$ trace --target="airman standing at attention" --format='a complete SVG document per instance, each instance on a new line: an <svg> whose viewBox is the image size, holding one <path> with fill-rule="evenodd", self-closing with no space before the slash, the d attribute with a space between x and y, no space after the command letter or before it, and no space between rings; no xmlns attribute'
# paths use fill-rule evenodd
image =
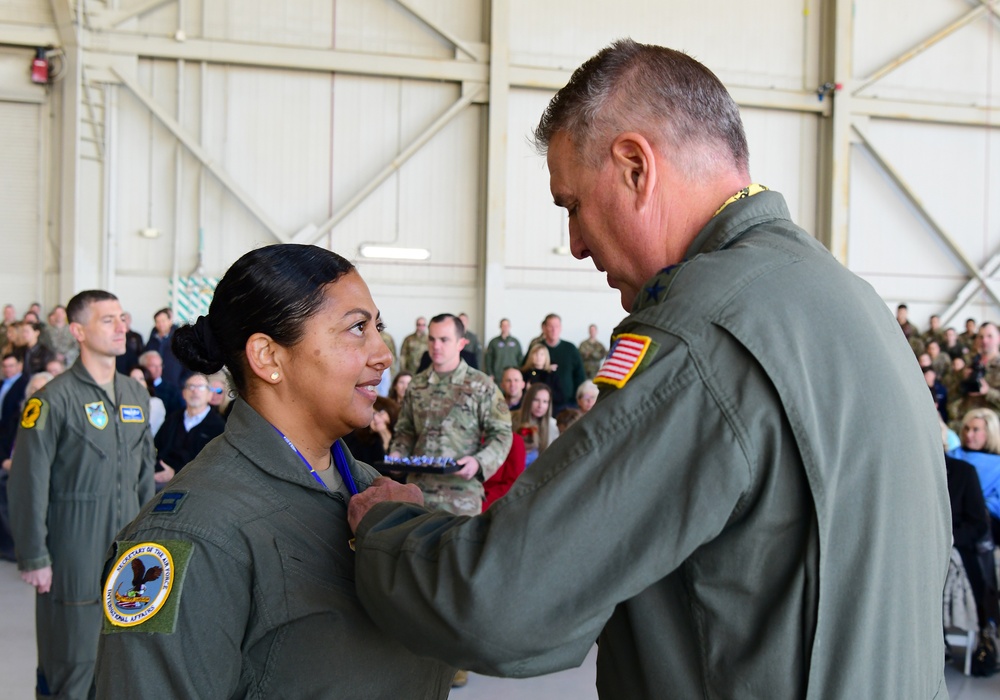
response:
<svg viewBox="0 0 1000 700"><path fill-rule="evenodd" d="M106 553L117 532L136 516L140 508L154 493L153 470L155 455L147 420L149 395L137 382L116 373L115 358L125 351L126 324L118 299L108 292L96 290L78 293L67 305L70 328L81 349L77 362L27 401L20 421L9 484L11 520L21 578L36 588L36 632L38 651L37 696L86 699L92 690L102 615L101 580Z"/></svg>

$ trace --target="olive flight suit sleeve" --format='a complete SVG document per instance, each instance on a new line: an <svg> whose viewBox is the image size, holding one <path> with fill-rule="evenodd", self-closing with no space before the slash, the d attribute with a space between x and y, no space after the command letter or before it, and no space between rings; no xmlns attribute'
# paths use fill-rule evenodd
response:
<svg viewBox="0 0 1000 700"><path fill-rule="evenodd" d="M155 482L154 477L157 453L151 431L147 425L142 442L143 457L141 462L137 490L140 507L150 500L155 494Z"/></svg>
<svg viewBox="0 0 1000 700"><path fill-rule="evenodd" d="M495 474L503 463L510 450L512 439L512 429L509 409L499 388L490 383L487 389L489 393L479 405L480 414L479 418L483 431L483 444L480 450L474 455L479 463L485 481Z"/></svg>
<svg viewBox="0 0 1000 700"><path fill-rule="evenodd" d="M12 534L16 542L18 568L23 571L31 571L50 566L52 562L47 544L50 482L64 421L61 417L62 403L57 399L54 403L40 392L26 406L18 428L8 487Z"/></svg>
<svg viewBox="0 0 1000 700"><path fill-rule="evenodd" d="M375 506L360 523L356 535L356 586L360 599L377 624L415 651L444 660L455 666L493 675L532 676L580 665L618 604L637 595L678 568L691 553L717 536L745 505L755 469L750 431L736 410L741 394L749 390L738 378L760 377L764 372L742 350L729 347L727 379L718 381L714 367L674 334L634 325L629 331L653 337L658 353L620 389L605 389L596 406L547 449L504 497L478 518L457 517L407 504L385 503Z"/></svg>
<svg viewBox="0 0 1000 700"><path fill-rule="evenodd" d="M112 627L106 619L100 639L96 672L97 696L103 698L227 698L237 696L241 687L242 649L253 597L262 593L252 590L249 562L239 560L216 545L169 530L153 529L129 534L129 541L159 543L173 552L176 566L178 541L192 548L184 570L174 572L176 579L168 597L175 597L176 619L166 608L148 620L131 627ZM105 568L110 570L122 552L120 547Z"/></svg>

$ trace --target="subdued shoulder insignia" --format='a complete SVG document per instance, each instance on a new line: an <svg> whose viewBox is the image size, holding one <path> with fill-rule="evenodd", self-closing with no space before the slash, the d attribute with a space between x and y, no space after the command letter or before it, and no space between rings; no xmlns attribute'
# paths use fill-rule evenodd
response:
<svg viewBox="0 0 1000 700"><path fill-rule="evenodd" d="M593 381L597 384L607 384L621 389L655 353L658 346L647 336L625 333L612 337L612 346Z"/></svg>
<svg viewBox="0 0 1000 700"><path fill-rule="evenodd" d="M108 574L103 591L104 622L103 633L123 632L132 629L145 632L171 633L175 631L180 588L192 549L191 542L175 540L163 540L158 542L145 542L137 543L122 541L115 544L120 554Z"/></svg>
<svg viewBox="0 0 1000 700"><path fill-rule="evenodd" d="M187 493L186 491L168 491L162 493L159 498L159 502L152 508L152 513L174 514L179 510Z"/></svg>
<svg viewBox="0 0 1000 700"><path fill-rule="evenodd" d="M140 406L130 405L120 405L120 417L123 423L144 423L145 419L143 411Z"/></svg>
<svg viewBox="0 0 1000 700"><path fill-rule="evenodd" d="M21 421L21 427L27 429L43 429L48 411L48 404L40 399L32 396L27 402L23 411Z"/></svg>
<svg viewBox="0 0 1000 700"><path fill-rule="evenodd" d="M106 427L109 421L109 417L103 401L99 401L83 405L89 422L95 427L102 430Z"/></svg>

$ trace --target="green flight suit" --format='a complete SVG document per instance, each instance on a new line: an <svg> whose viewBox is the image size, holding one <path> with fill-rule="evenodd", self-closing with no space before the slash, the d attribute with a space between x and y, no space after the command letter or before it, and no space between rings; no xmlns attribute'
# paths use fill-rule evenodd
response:
<svg viewBox="0 0 1000 700"><path fill-rule="evenodd" d="M646 347L639 364L619 345L610 350L621 366L637 369L618 389L602 382L599 402L546 450L504 498L479 517L458 518L409 504L378 503L360 523L357 533L356 582L361 600L378 624L408 645L464 668L496 675L532 676L579 665L599 637L597 687L601 699L691 698L836 700L946 698L940 604L951 544L949 501L936 414L924 381L893 316L869 285L842 267L821 245L793 224L780 194L765 191L727 205L696 237L685 261L658 274L641 290L631 313L614 331L612 343Z"/></svg>
<svg viewBox="0 0 1000 700"><path fill-rule="evenodd" d="M489 377L460 360L458 367L451 373L440 377L431 367L414 377L406 392L389 450L404 455L460 458L473 455L480 464L480 474L469 480L453 475L409 474L407 481L418 485L424 495L426 503L455 513L474 514L481 512L485 493L483 483L497 471L506 458L512 442L512 433L510 413L502 393Z"/></svg>
<svg viewBox="0 0 1000 700"><path fill-rule="evenodd" d="M523 353L522 348L518 340L512 336L505 338L496 335L489 343L485 351L484 360L484 365L481 369L486 374L492 376L498 386L501 382L504 370L509 367L519 367Z"/></svg>
<svg viewBox="0 0 1000 700"><path fill-rule="evenodd" d="M11 521L19 569L26 571L52 566L53 576L51 592L36 596L36 629L40 676L39 697L86 698L91 690L101 621L100 592L101 572L107 550L119 529L131 520L154 494L153 474L155 454L148 422L149 395L143 387L123 374L114 376L115 397L108 396L79 360L66 372L56 377L28 401L18 430L9 485Z"/></svg>
<svg viewBox="0 0 1000 700"><path fill-rule="evenodd" d="M131 627L116 627L105 621L97 667L97 690L100 698L296 698L441 700L447 697L454 669L410 652L376 627L359 603L354 590L351 533L346 520L347 489L331 491L318 482L270 424L245 402L237 399L222 436L212 441L116 538L105 571L136 544L153 543L172 552L174 582L161 611ZM359 490L367 488L378 472L354 460L345 448L349 468Z"/></svg>

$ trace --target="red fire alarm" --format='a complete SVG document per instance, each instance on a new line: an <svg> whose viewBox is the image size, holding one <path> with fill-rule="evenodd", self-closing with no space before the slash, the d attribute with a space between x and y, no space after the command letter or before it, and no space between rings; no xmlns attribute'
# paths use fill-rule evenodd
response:
<svg viewBox="0 0 1000 700"><path fill-rule="evenodd" d="M36 55L32 62L31 75L32 82L38 84L47 84L49 80L49 63L46 54L46 49L39 46L36 50Z"/></svg>

